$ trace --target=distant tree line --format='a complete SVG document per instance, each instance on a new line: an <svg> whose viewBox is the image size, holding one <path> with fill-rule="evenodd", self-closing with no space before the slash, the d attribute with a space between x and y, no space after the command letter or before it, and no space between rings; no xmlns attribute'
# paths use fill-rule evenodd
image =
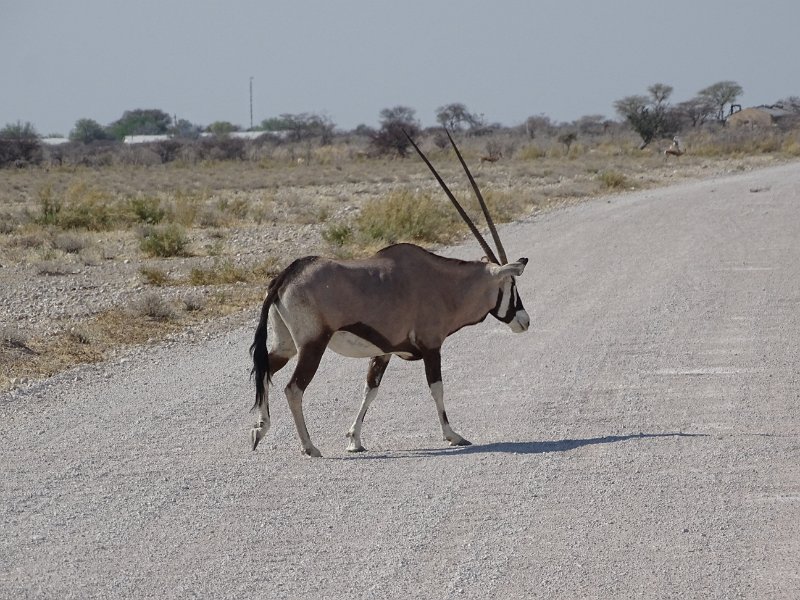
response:
<svg viewBox="0 0 800 600"><path fill-rule="evenodd" d="M313 145L329 145L338 136L351 136L365 141L368 155L406 157L410 147L406 134L417 137L423 129L414 109L403 104L380 110L378 127L360 125L350 132L337 131L335 123L327 116L313 113L283 114L262 120L252 131L264 133L260 141L239 139L240 127L227 121L216 121L204 127L157 109L138 109L125 111L120 118L105 126L90 118L78 118L68 136L71 143L67 148L49 147L45 153L39 134L31 123L10 123L0 130L0 166L38 164L46 157L57 163L68 155L72 162L88 161L94 164L108 160L109 150L128 136L147 135L170 136L149 146L159 161L166 163L188 155L194 160L240 160L253 155L249 150L255 144L294 144L309 156ZM691 99L675 104L670 103L673 87L660 82L647 87L647 94L626 96L616 101L614 107L622 122L641 138L640 148L645 148L655 140L672 137L683 131L708 125L723 126L744 90L735 81L720 81L701 90ZM586 115L571 123L556 123L545 115L529 116L522 125L509 128L497 123L488 123L483 115L470 111L464 103L454 102L438 107L435 112L436 121L440 126L464 135L479 136L513 129L530 139L551 138L563 144L567 153L577 140L619 129L620 123L598 115ZM791 97L776 104L800 115L800 99ZM442 149L449 143L439 129L432 133L432 142ZM493 147L486 152L493 156L500 155L500 149Z"/></svg>

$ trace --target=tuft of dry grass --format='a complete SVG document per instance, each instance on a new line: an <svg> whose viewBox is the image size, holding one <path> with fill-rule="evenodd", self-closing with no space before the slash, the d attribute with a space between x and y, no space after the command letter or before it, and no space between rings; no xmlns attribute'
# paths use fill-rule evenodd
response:
<svg viewBox="0 0 800 600"><path fill-rule="evenodd" d="M137 314L159 321L172 321L177 317L177 313L170 303L164 299L161 295L154 293L148 293L133 304L132 308Z"/></svg>
<svg viewBox="0 0 800 600"><path fill-rule="evenodd" d="M162 286L167 284L170 280L169 275L162 269L155 267L146 267L144 266L139 269L139 273L147 284L157 286Z"/></svg>
<svg viewBox="0 0 800 600"><path fill-rule="evenodd" d="M615 190L625 188L628 183L627 178L622 173L612 170L607 170L598 174L597 178L605 188Z"/></svg>
<svg viewBox="0 0 800 600"><path fill-rule="evenodd" d="M234 265L230 260L225 260L221 261L215 260L213 265L208 268L198 267L192 268L189 277L189 284L196 286L200 286L228 284L248 281L250 276L247 271Z"/></svg>
<svg viewBox="0 0 800 600"><path fill-rule="evenodd" d="M55 235L52 241L52 244L54 248L69 254L76 254L88 247L89 242L85 236L72 232L62 232Z"/></svg>

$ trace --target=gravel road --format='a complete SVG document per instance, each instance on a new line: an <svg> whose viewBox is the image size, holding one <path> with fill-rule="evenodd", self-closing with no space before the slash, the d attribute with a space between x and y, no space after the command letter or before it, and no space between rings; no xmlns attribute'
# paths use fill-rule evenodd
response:
<svg viewBox="0 0 800 600"><path fill-rule="evenodd" d="M328 354L306 395L306 418L323 460L302 457L283 394L272 394L273 428L255 453L248 449L252 397L247 350L259 309L253 306L253 326L228 332L203 343L162 345L110 364L87 366L0 396L1 481L0 598L477 598L799 598L800 583L800 164L790 165L594 201L506 227L502 232L510 256L531 258L519 285L533 324L527 334L515 335L493 319L459 332L445 345L443 366L447 411L454 428L475 444L464 449L444 446L421 364L393 360L364 428L365 455L347 455L345 434L358 407L367 363ZM475 243L447 250L451 256L476 257ZM290 377L288 368L275 377L279 391Z"/></svg>

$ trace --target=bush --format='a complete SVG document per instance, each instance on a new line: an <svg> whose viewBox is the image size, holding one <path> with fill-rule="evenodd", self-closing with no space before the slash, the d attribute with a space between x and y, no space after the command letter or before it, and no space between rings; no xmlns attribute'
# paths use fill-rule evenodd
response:
<svg viewBox="0 0 800 600"><path fill-rule="evenodd" d="M176 315L175 311L169 303L162 297L155 293L148 293L139 300L134 306L135 311L139 314L159 321L166 321L174 319Z"/></svg>
<svg viewBox="0 0 800 600"><path fill-rule="evenodd" d="M164 218L167 212L161 206L160 199L153 197L139 197L130 199L129 203L130 209L133 213L138 221L145 224L154 225L159 224Z"/></svg>
<svg viewBox="0 0 800 600"><path fill-rule="evenodd" d="M24 167L30 164L37 164L41 163L42 157L42 150L40 142L36 139L24 139L16 140L0 139L0 167L12 165L19 167Z"/></svg>
<svg viewBox="0 0 800 600"><path fill-rule="evenodd" d="M87 239L83 236L72 233L62 232L54 237L53 242L53 247L66 253L73 254L77 253L86 248L89 245Z"/></svg>
<svg viewBox="0 0 800 600"><path fill-rule="evenodd" d="M42 225L51 225L67 229L85 229L95 231L108 230L124 222L125 218L118 208L112 205L110 196L104 191L90 187L86 183L79 181L71 186L67 191L63 200L55 196L51 186L47 185L41 188L38 193L39 215L35 218L36 222Z"/></svg>
<svg viewBox="0 0 800 600"><path fill-rule="evenodd" d="M83 228L94 231L108 230L119 224L122 219L122 214L110 203L111 199L106 192L90 186L84 182L80 181L70 186L66 194L66 201L58 217L56 224L65 229L76 229Z"/></svg>
<svg viewBox="0 0 800 600"><path fill-rule="evenodd" d="M353 232L350 226L346 224L332 224L322 231L322 236L325 241L337 247L342 247L351 242L353 238Z"/></svg>
<svg viewBox="0 0 800 600"><path fill-rule="evenodd" d="M188 237L187 239L184 229L180 225L174 224L147 227L141 231L141 236L140 247L143 252L150 256L162 257L187 256Z"/></svg>
<svg viewBox="0 0 800 600"><path fill-rule="evenodd" d="M370 240L392 243L404 240L430 242L440 242L450 239L454 225L454 219L441 203L438 203L426 194L416 194L406 191L392 192L385 200L371 201L364 206L357 222L359 232Z"/></svg>

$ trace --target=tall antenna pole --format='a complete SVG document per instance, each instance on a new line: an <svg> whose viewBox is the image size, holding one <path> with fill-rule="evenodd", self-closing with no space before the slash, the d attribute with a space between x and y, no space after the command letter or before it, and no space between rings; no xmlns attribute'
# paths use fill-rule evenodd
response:
<svg viewBox="0 0 800 600"><path fill-rule="evenodd" d="M250 90L249 88L250 94L250 130L254 129L253 128L253 78L251 75L250 80Z"/></svg>

